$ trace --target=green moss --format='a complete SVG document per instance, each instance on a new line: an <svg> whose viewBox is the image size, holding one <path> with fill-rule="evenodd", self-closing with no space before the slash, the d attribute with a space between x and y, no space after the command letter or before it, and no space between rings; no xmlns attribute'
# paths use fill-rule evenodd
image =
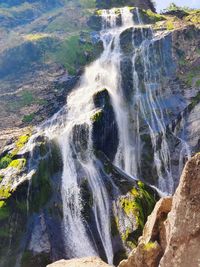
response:
<svg viewBox="0 0 200 267"><path fill-rule="evenodd" d="M21 120L25 123L29 123L32 122L35 117L35 113L32 113L28 115L24 115L23 119Z"/></svg>
<svg viewBox="0 0 200 267"><path fill-rule="evenodd" d="M9 155L8 155L4 156L4 157L0 159L0 169L4 169L7 168L12 161L12 157Z"/></svg>
<svg viewBox="0 0 200 267"><path fill-rule="evenodd" d="M4 207L6 203L4 202L6 201L0 201L0 208Z"/></svg>
<svg viewBox="0 0 200 267"><path fill-rule="evenodd" d="M195 87L200 87L200 80L197 80L195 85L197 86Z"/></svg>
<svg viewBox="0 0 200 267"><path fill-rule="evenodd" d="M194 10L190 12L190 13L186 18L186 20L191 22L195 24L196 25L200 24L200 10Z"/></svg>
<svg viewBox="0 0 200 267"><path fill-rule="evenodd" d="M137 240L142 233L143 228L148 216L152 211L155 205L156 201L154 198L153 193L149 191L149 189L145 184L140 181L138 183L138 188L132 188L128 195L120 199L120 204L126 215L130 218L135 217L137 225L137 229L133 233L131 229L127 228L126 231L122 236L122 240L127 242L128 241L132 242L134 246L135 245L137 244Z"/></svg>
<svg viewBox="0 0 200 267"><path fill-rule="evenodd" d="M196 68L191 68L189 72L183 77L183 79L189 86L193 86L193 83L196 78L198 79L200 76L200 67L194 67Z"/></svg>
<svg viewBox="0 0 200 267"><path fill-rule="evenodd" d="M7 219L10 215L10 210L8 206L7 206L5 201L0 201L0 221L3 220Z"/></svg>
<svg viewBox="0 0 200 267"><path fill-rule="evenodd" d="M21 149L28 141L30 137L30 134L28 134L20 136L16 143L17 148Z"/></svg>
<svg viewBox="0 0 200 267"><path fill-rule="evenodd" d="M174 24L172 20L168 20L166 23L167 30L169 30L170 31L175 29L175 28Z"/></svg>
<svg viewBox="0 0 200 267"><path fill-rule="evenodd" d="M152 12L150 9L146 11L146 14L152 23L155 23L161 21L166 20L166 17L160 14Z"/></svg>
<svg viewBox="0 0 200 267"><path fill-rule="evenodd" d="M149 242L144 245L144 250L148 251L152 249L156 248L156 243L154 242Z"/></svg>
<svg viewBox="0 0 200 267"><path fill-rule="evenodd" d="M50 199L52 190L51 188L50 177L52 175L51 171L51 167L48 161L46 160L41 160L36 174L33 176L32 181L31 198L30 205L30 209L33 211L37 212L43 207L44 207L48 200Z"/></svg>
<svg viewBox="0 0 200 267"><path fill-rule="evenodd" d="M98 122L102 119L103 113L103 112L104 111L100 110L96 112L91 116L91 120L94 122Z"/></svg>
<svg viewBox="0 0 200 267"><path fill-rule="evenodd" d="M11 152L10 157L13 158L25 145L28 141L31 135L31 133L27 133L27 134L20 136L15 143L15 149Z"/></svg>
<svg viewBox="0 0 200 267"><path fill-rule="evenodd" d="M8 186L3 185L1 186L0 187L0 198L1 200L8 199L11 195L11 188L8 184Z"/></svg>
<svg viewBox="0 0 200 267"><path fill-rule="evenodd" d="M8 167L11 167L19 169L19 170L25 167L26 163L26 159L24 158L20 159L18 159L14 160L10 163Z"/></svg>

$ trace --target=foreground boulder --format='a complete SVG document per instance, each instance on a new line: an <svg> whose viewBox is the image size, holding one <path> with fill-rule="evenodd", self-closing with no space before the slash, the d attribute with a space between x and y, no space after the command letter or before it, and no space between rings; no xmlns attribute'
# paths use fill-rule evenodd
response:
<svg viewBox="0 0 200 267"><path fill-rule="evenodd" d="M200 152L189 161L188 162L184 169L179 185L173 198L165 198L160 200L155 207L153 213L149 217L144 229L142 238L140 238L139 245L133 250L128 259L121 262L119 267L142 267L146 266L151 267L158 267L156 266L166 267L177 266L175 267L198 266L200 258L199 243L200 245L200 209L199 205L200 197Z"/></svg>
<svg viewBox="0 0 200 267"><path fill-rule="evenodd" d="M88 257L86 258L79 259L65 260L61 260L57 262L51 264L46 267L110 267L112 266L105 263L100 259L97 257Z"/></svg>

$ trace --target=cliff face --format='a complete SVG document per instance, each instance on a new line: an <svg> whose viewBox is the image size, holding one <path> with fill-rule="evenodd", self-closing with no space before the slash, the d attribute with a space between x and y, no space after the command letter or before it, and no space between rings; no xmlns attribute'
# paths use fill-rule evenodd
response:
<svg viewBox="0 0 200 267"><path fill-rule="evenodd" d="M104 189L109 194L105 202L105 194L102 203L109 203L109 215L101 226L109 222L109 233L115 264L127 257L126 253L131 251L137 244L148 215L151 213L157 199L157 195L148 184L158 184L158 173L163 175L163 182L170 186L164 179L171 178L170 182L175 187L178 183L180 170L186 160L189 148L194 152L199 150L199 103L200 71L198 67L199 61L199 23L194 24L189 13L182 20L175 16L164 16L148 11L148 1L119 1L118 4L138 4L146 10L138 10L144 24L138 27L128 28L119 35L119 41L122 54L119 68L120 86L125 102L123 106L128 110L124 121L128 118L131 141L130 148L133 142L141 155L132 150L129 159L134 167L139 160L139 176L144 182L138 182L118 168L113 164L119 145L120 131L124 124L118 124L110 92L112 86L101 85L97 92L90 94L91 102L95 109L88 121L75 121L69 139L55 140L39 134L29 129L17 131L6 131L6 137L12 137L0 155L0 235L1 239L0 250L0 266L12 266L18 257L22 267L42 267L51 262L63 258L72 258L73 247L70 241L66 250L66 237L63 225L64 212L63 207L68 199L61 200L63 168L65 164L60 145L70 145L71 162L75 162L74 168L77 172L78 190L81 203L80 213L88 232L94 233L95 245L101 258L107 260L101 238L97 231L96 223L105 217L105 213L96 220L94 211L98 210L95 205L101 197L96 189ZM0 115L0 128L37 124L52 115L64 105L66 97L79 80L83 66L89 63L99 55L102 50L99 33L101 26L101 10L96 12L96 4L82 8L79 1L75 6L63 6L39 17L22 29L13 25L17 35L9 35L21 39L17 45L5 36L5 40L12 46L5 50L1 46L0 74L1 84L0 107L2 111ZM150 221L145 228L143 238L129 260L121 263L143 267L144 261L147 266L157 266L162 256L164 261L172 256L170 225L177 225L170 219L165 223L167 215L171 209L171 197L158 202ZM94 154L92 161L99 172L88 181L90 176L84 168L86 164L88 146ZM63 127L66 111L62 109L56 119L46 123L47 127ZM116 9L117 23L121 24L120 9ZM134 19L138 19L137 9L130 8ZM168 178L164 168L172 168L172 175ZM93 186L96 176L104 182ZM73 196L67 210L74 210ZM141 95L140 103L136 102L138 89ZM98 81L101 75L97 75L91 87ZM75 98L74 107L79 106L79 101ZM92 124L92 138L88 138ZM93 24L89 19L91 14L95 14L92 18ZM94 79L90 72L89 81ZM132 134L136 128L137 135ZM154 31L148 27L150 23ZM81 228L79 224L75 232ZM92 146L87 145L92 140ZM10 245L10 235L13 239ZM143 46L143 42L150 45ZM24 225L23 229L17 225ZM41 4L46 2L36 1Z"/></svg>
<svg viewBox="0 0 200 267"><path fill-rule="evenodd" d="M151 267L155 267L159 266L164 267L169 267L173 266L182 267L193 266L195 267L199 265L200 255L199 247L200 241L200 209L199 205L200 187L200 154L198 154L188 161L183 171L180 181L180 183L172 199L170 198L161 199L156 205L154 210L149 217L144 229L143 235L140 239L138 247L132 251L128 259L120 263L119 267L142 267L146 266Z"/></svg>

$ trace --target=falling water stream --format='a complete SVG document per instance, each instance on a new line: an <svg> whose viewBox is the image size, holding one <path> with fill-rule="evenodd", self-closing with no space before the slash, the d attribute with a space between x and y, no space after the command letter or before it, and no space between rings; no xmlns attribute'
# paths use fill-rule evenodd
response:
<svg viewBox="0 0 200 267"><path fill-rule="evenodd" d="M48 138L57 140L61 148L63 161L62 187L64 241L67 255L72 258L85 256L98 255L98 248L93 234L82 216L82 205L80 184L83 178L86 179L94 197L92 209L95 220L97 234L104 250L108 263L113 264L113 251L110 227L110 206L109 195L100 172L97 159L93 152L92 123L91 117L99 110L93 104L93 95L104 88L108 90L118 126L119 144L113 163L129 175L133 177L140 177L142 144L140 136L141 118L148 128L153 149L153 156L158 178L158 187L162 192L173 193L174 186L170 162L170 153L166 133L166 129L163 111L160 104L162 100L161 83L162 76L159 70L155 70L154 63L156 59L152 58L151 50L156 40L150 26L143 26L138 9L136 9L136 20L134 24L133 15L128 7L119 9L122 25L118 25L119 13L114 9L102 11L102 29L100 35L104 48L102 55L97 60L87 67L81 79L80 86L74 90L68 97L66 106L50 120L41 127L39 131L43 131ZM132 96L128 104L124 95L120 62L123 57L120 45L120 34L132 26L132 65L133 87ZM144 73L143 77L144 85L141 90L140 79L137 67L137 60L139 56L141 59ZM78 126L83 128L87 141L84 145L84 151L81 147L81 135L75 135ZM143 38L140 44L136 44L134 36L139 29Z"/></svg>

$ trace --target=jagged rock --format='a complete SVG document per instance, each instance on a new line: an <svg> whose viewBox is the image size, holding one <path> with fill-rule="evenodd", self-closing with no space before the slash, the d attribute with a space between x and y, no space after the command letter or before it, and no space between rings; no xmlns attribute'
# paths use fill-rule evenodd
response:
<svg viewBox="0 0 200 267"><path fill-rule="evenodd" d="M156 242L152 243L148 243L146 244L142 243L138 245L137 249L133 250L128 259L129 260L125 260L120 263L119 267L143 267L145 266L152 267L157 265L157 259L159 256L161 252L160 245Z"/></svg>
<svg viewBox="0 0 200 267"><path fill-rule="evenodd" d="M144 229L143 235L140 239L138 247L134 249L127 260L122 261L119 265L119 267L145 267L143 266L152 267L168 267L175 266L177 267L198 266L200 258L199 246L200 242L200 210L199 205L200 197L200 152L189 161L188 161L185 167L178 187L173 198L165 198L160 200L156 205L153 212L149 217Z"/></svg>
<svg viewBox="0 0 200 267"><path fill-rule="evenodd" d="M87 258L78 259L68 260L61 260L57 262L53 263L49 265L46 266L48 267L110 267L112 266L105 263L100 259L96 257L89 257Z"/></svg>
<svg viewBox="0 0 200 267"><path fill-rule="evenodd" d="M199 245L200 243L200 205L199 207L200 199L200 152L187 162L182 175L179 186L173 198L172 209L168 215L166 222L165 221L166 231L167 245L163 256L160 262L160 267L169 267L174 266L181 267L194 266L194 267L199 265L200 257Z"/></svg>

